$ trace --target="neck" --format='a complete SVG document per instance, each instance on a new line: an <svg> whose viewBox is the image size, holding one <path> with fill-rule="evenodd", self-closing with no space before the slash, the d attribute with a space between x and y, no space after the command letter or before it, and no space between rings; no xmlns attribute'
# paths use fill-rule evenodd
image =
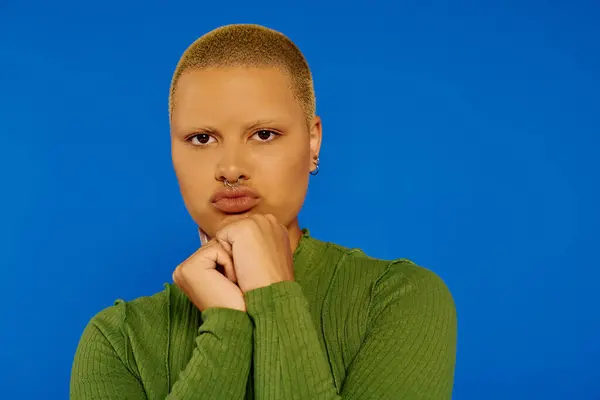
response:
<svg viewBox="0 0 600 400"><path fill-rule="evenodd" d="M298 246L300 239L301 238L303 234L298 222L298 218L295 218L292 222L287 228L292 254L294 253Z"/></svg>

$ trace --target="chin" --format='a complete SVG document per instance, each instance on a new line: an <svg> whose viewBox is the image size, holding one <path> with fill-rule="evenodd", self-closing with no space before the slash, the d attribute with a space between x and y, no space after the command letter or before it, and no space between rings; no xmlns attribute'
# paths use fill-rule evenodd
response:
<svg viewBox="0 0 600 400"><path fill-rule="evenodd" d="M235 214L223 214L220 218L221 223L231 223L245 218L256 213L253 213L252 210L246 212Z"/></svg>
<svg viewBox="0 0 600 400"><path fill-rule="evenodd" d="M229 214L225 213L218 213L215 219L217 221L217 225L216 230L220 227L243 219L248 217L252 215L261 214L265 213L257 209L252 209L247 211L239 213L233 213Z"/></svg>
<svg viewBox="0 0 600 400"><path fill-rule="evenodd" d="M214 236L219 229L224 226L246 218L253 215L270 214L268 213L275 215L275 213L264 210L259 207L256 207L247 211L239 213L234 213L230 214L219 212L215 210L208 215L204 214L203 217L199 217L194 219L198 226L201 227L204 225L205 232L210 236ZM198 223L198 221L204 221L203 225Z"/></svg>

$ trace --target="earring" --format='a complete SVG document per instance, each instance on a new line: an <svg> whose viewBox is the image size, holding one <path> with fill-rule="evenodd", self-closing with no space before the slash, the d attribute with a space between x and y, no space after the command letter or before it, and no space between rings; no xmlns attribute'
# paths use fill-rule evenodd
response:
<svg viewBox="0 0 600 400"><path fill-rule="evenodd" d="M319 157L317 157L316 162L316 168L315 170L310 172L310 174L314 176L318 174L319 172L319 167L320 161Z"/></svg>

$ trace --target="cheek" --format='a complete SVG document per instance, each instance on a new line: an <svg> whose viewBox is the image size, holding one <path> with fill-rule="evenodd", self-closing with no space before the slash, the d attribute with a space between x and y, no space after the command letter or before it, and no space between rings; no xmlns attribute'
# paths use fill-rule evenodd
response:
<svg viewBox="0 0 600 400"><path fill-rule="evenodd" d="M277 181L279 185L287 187L297 182L299 177L303 176L304 172L308 171L309 165L309 148L302 143L289 144L275 153L272 157L265 157L261 160L257 160L259 164L264 163L264 167L267 168L273 180Z"/></svg>
<svg viewBox="0 0 600 400"><path fill-rule="evenodd" d="M309 170L308 151L301 151L290 154L290 151L284 156L280 158L270 166L264 166L269 169L263 173L270 178L264 180L268 183L268 193L263 193L269 200L269 204L274 208L278 209L279 213L283 213L287 214L297 212L299 208L302 204L307 191Z"/></svg>
<svg viewBox="0 0 600 400"><path fill-rule="evenodd" d="M212 176L208 171L212 171L206 167L207 160L200 157L192 152L181 149L174 148L172 152L172 158L174 170L185 202L188 204L194 202L198 203L198 199L211 195L206 189L210 183Z"/></svg>

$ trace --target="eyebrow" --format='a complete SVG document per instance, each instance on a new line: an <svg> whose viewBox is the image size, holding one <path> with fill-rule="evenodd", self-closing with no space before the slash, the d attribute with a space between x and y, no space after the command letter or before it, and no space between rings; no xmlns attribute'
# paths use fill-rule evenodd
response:
<svg viewBox="0 0 600 400"><path fill-rule="evenodd" d="M246 131L254 129L262 125L267 125L275 123L275 121L273 120L269 120L264 119L260 120L256 120L244 126L244 131ZM211 126L206 125L201 127L199 126L194 126L194 129L199 130L201 130L210 133L216 133L220 131L216 128L212 126Z"/></svg>
<svg viewBox="0 0 600 400"><path fill-rule="evenodd" d="M258 127L258 126L272 124L276 122L273 120L257 120L253 122L247 125L246 124L245 130L251 130Z"/></svg>

